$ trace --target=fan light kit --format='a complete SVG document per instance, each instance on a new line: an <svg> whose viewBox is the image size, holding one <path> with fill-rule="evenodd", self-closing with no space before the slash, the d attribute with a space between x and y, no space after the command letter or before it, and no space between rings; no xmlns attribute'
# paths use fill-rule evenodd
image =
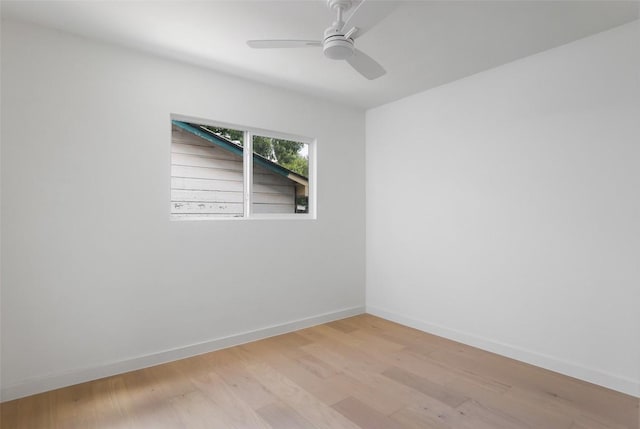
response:
<svg viewBox="0 0 640 429"><path fill-rule="evenodd" d="M336 11L336 20L324 32L323 41L307 40L250 40L246 42L250 47L259 49L282 48L322 47L324 55L328 58L335 60L345 60L357 71L368 79L372 80L382 76L386 73L383 67L370 57L354 47L354 40L365 32L361 28L351 25L357 12L362 8L366 0L357 1L351 0L327 0L328 7ZM343 18L345 13L353 9L347 18Z"/></svg>

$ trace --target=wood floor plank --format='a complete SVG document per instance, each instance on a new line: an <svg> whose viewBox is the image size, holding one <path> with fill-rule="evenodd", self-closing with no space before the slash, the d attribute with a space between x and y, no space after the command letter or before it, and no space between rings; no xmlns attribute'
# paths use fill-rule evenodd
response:
<svg viewBox="0 0 640 429"><path fill-rule="evenodd" d="M385 415L376 411L353 397L349 397L331 406L363 429L402 429L400 424L390 419Z"/></svg>
<svg viewBox="0 0 640 429"><path fill-rule="evenodd" d="M595 413L588 409L577 407L575 403L565 398L535 391L525 390L515 385L509 392L509 396L525 404L535 404L534 406L542 412L554 413L554 414L572 418L574 422L582 422L583 424L594 425L598 424L602 428L607 428L612 429L614 428L621 429L627 426L611 419L608 415L600 413Z"/></svg>
<svg viewBox="0 0 640 429"><path fill-rule="evenodd" d="M627 427L614 422L613 422L600 416L586 415L586 413L582 413L576 417L572 423L571 429L583 428L584 429L623 429Z"/></svg>
<svg viewBox="0 0 640 429"><path fill-rule="evenodd" d="M23 401L18 402L15 406L15 415L16 420L15 427L46 427L51 424L51 396L47 394L39 394L27 398ZM66 421L70 421L73 419L70 416L77 414L80 410L71 403L66 409L67 413L65 415ZM2 418L4 423L5 416L3 412ZM0 424L0 427L5 428L5 424Z"/></svg>
<svg viewBox="0 0 640 429"><path fill-rule="evenodd" d="M239 354L240 359L245 359L245 366L257 380L276 395L285 403L296 410L304 417L313 422L316 427L320 429L342 428L349 429L357 429L356 425L312 395L290 379L268 365L256 359Z"/></svg>
<svg viewBox="0 0 640 429"><path fill-rule="evenodd" d="M350 323L349 323L348 319L342 319L344 320L340 320L332 322L327 323L326 325L330 327L338 330L348 334L358 329L357 327Z"/></svg>
<svg viewBox="0 0 640 429"><path fill-rule="evenodd" d="M391 390L385 390L385 391L373 389L368 385L344 373L340 373L335 376L330 378L333 388L344 393L344 396L340 400L344 399L351 396L382 414L389 415L405 406L406 402Z"/></svg>
<svg viewBox="0 0 640 429"><path fill-rule="evenodd" d="M360 329L351 332L349 335L362 341L366 346L367 350L382 354L389 353L405 349L407 346L400 341L392 338L386 338Z"/></svg>
<svg viewBox="0 0 640 429"><path fill-rule="evenodd" d="M91 402L95 411L96 427L112 427L118 429L130 429L134 427L134 423L132 401L130 397L130 393L125 384L122 376L116 376L94 381L91 385L91 396L78 392L78 398L92 398ZM81 422L76 418L74 422L76 425ZM77 407L81 410L87 409L90 407ZM81 384L73 388L78 389L83 387Z"/></svg>
<svg viewBox="0 0 640 429"><path fill-rule="evenodd" d="M352 318L351 323L355 324L370 333L380 337L388 339L392 341L396 340L400 341L407 346L423 352L427 352L438 350L442 348L449 349L447 348L467 347L463 345L416 329L400 325L400 324L370 315L364 315Z"/></svg>
<svg viewBox="0 0 640 429"><path fill-rule="evenodd" d="M562 412L558 413L551 409L542 407L540 401L522 401L512 395L513 388L507 384L499 382L492 378L492 374L486 374L474 368L472 369L453 367L448 363L430 359L424 356L420 359L411 351L405 350L395 355L404 355L399 361L398 365L415 373L419 373L420 367L424 369L424 374L429 374L430 378L439 383L458 392L463 392L481 404L505 410L516 416L520 415L533 426L542 425L541 427L565 427L571 419L571 414L566 409ZM529 409L535 404L535 411Z"/></svg>
<svg viewBox="0 0 640 429"><path fill-rule="evenodd" d="M213 362L212 370L221 377L228 386L252 408L256 410L270 404L275 402L279 399L243 368L242 365L235 356L231 349L210 353L209 359Z"/></svg>
<svg viewBox="0 0 640 429"><path fill-rule="evenodd" d="M424 410L414 406L409 406L401 409L390 415L390 419L400 424L402 428L407 429L455 429L450 424L441 420L436 416L423 412Z"/></svg>
<svg viewBox="0 0 640 429"><path fill-rule="evenodd" d="M258 414L274 429L312 429L316 427L313 424L307 420L292 408L281 402L276 402L265 406L257 410Z"/></svg>
<svg viewBox="0 0 640 429"><path fill-rule="evenodd" d="M6 402L0 404L0 428L3 428L3 423L8 425L10 423L17 425L20 420L20 414L18 408L21 405L25 403L26 399L25 397L23 400L19 401L15 400Z"/></svg>
<svg viewBox="0 0 640 429"><path fill-rule="evenodd" d="M333 328L327 325L319 325L309 329L320 334L322 337L335 340L348 346L360 349L365 348L371 345L362 340L354 336Z"/></svg>
<svg viewBox="0 0 640 429"><path fill-rule="evenodd" d="M335 330L329 330L313 329L312 333L316 340L311 344L303 346L300 348L307 351L311 349L317 348L330 350L334 352L339 352L343 360L348 361L356 362L361 366L366 366L368 371L379 373L386 369L388 365L376 357L372 351L363 347L361 341L355 341L353 342L345 341L342 335L337 335ZM314 351L310 354L314 355Z"/></svg>
<svg viewBox="0 0 640 429"><path fill-rule="evenodd" d="M305 390L316 397L327 405L330 405L337 401L345 398L349 394L332 388L331 384L318 374L299 362L298 358L290 358L281 353L279 349L270 348L266 343L259 342L241 347L237 351L245 351L244 356L249 358L258 352L261 357L261 361L267 364L291 380ZM323 363L328 368L330 367Z"/></svg>
<svg viewBox="0 0 640 429"><path fill-rule="evenodd" d="M640 403L639 399L397 324L371 315L360 315L235 347L69 387L0 404L0 428L5 429L119 429L246 428L269 429L399 428L414 429L640 429Z"/></svg>
<svg viewBox="0 0 640 429"><path fill-rule="evenodd" d="M453 367L445 363L434 361L423 355L416 353L409 349L405 349L388 355L385 358L390 360L393 365L404 369L417 375L421 375L428 374L429 378L442 384L467 393L472 396L481 396L487 392L500 393L504 393L512 387L495 379L490 376L471 369Z"/></svg>
<svg viewBox="0 0 640 429"><path fill-rule="evenodd" d="M368 389L374 392L385 392L392 395L398 400L408 404L426 408L431 412L435 414L450 414L454 412L453 408L441 402L435 398L425 395L405 385L384 376L379 372L372 371L369 365L365 363L345 358L342 353L325 347L320 344L314 344L303 347L319 358L339 368L348 376L367 386Z"/></svg>
<svg viewBox="0 0 640 429"><path fill-rule="evenodd" d="M567 401L582 409L588 410L600 414L617 423L634 429L638 424L638 417L637 413L638 399L611 390L569 377L497 355L491 353L487 353L481 356L443 350L439 350L430 354L427 358L450 366L468 369L485 374L489 374L494 378L505 383L540 395Z"/></svg>
<svg viewBox="0 0 640 429"><path fill-rule="evenodd" d="M185 364L184 360L147 368L142 370L148 379L153 385L154 391L160 399L167 400L179 395L183 395L192 392L196 389L189 379L183 377L179 370L180 366ZM189 363L194 362L190 358Z"/></svg>
<svg viewBox="0 0 640 429"><path fill-rule="evenodd" d="M239 427L244 428L269 429L267 423L240 397L224 381L219 375L214 372L210 372L205 374L201 374L196 377L191 377L192 381L197 388L228 415L233 423ZM185 377L189 377L188 372L185 372Z"/></svg>
<svg viewBox="0 0 640 429"><path fill-rule="evenodd" d="M241 426L237 426L226 413L222 409L207 398L207 396L201 392L196 390L173 397L169 401L179 417L180 427L195 429L241 429Z"/></svg>
<svg viewBox="0 0 640 429"><path fill-rule="evenodd" d="M129 407L133 416L133 427L136 428L152 427L160 429L169 429L177 427L180 421L179 417L174 408L168 399L169 396L166 391L158 390L158 385L157 380L149 377L147 371L134 371L123 375L124 382L131 402ZM104 427L110 427L106 425Z"/></svg>
<svg viewBox="0 0 640 429"><path fill-rule="evenodd" d="M453 427L465 427L471 429L529 429L534 426L518 418L498 409L488 407L478 402L470 400L466 402L457 408L458 415L452 422ZM549 426L551 427L566 428L564 421L560 426Z"/></svg>
<svg viewBox="0 0 640 429"><path fill-rule="evenodd" d="M328 378L336 374L336 370L332 367L314 356L307 353L305 353L299 357L295 360L306 369L317 376L324 379Z"/></svg>
<svg viewBox="0 0 640 429"><path fill-rule="evenodd" d="M385 376L434 398L447 405L453 408L457 408L465 402L471 398L462 395L450 389L443 385L430 381L424 377L419 376L408 372L400 368L392 367L382 373Z"/></svg>
<svg viewBox="0 0 640 429"><path fill-rule="evenodd" d="M467 401L454 412L434 414L424 407L419 407L413 406L405 408L391 415L391 419L401 422L408 427L417 427L457 429L531 429L535 428L544 429L566 429L567 425L555 426L533 426L521 421L514 417L504 413L499 410L495 410L472 401Z"/></svg>

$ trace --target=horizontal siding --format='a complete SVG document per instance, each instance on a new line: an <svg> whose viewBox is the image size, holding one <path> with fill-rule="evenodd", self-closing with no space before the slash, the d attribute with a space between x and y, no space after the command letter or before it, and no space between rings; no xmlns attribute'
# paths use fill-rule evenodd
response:
<svg viewBox="0 0 640 429"><path fill-rule="evenodd" d="M258 204L254 203L252 206L252 212L259 214L276 214L295 213L295 208L293 204Z"/></svg>
<svg viewBox="0 0 640 429"><path fill-rule="evenodd" d="M180 154L200 156L222 159L233 160L239 160L239 156L228 151L211 145L207 147L189 144L172 144L172 154Z"/></svg>
<svg viewBox="0 0 640 429"><path fill-rule="evenodd" d="M216 213L194 212L189 213L173 213L172 216L178 219L204 219L208 218L241 217L243 213L221 212ZM294 214L294 207L291 205L263 205L259 204L254 206L254 213L259 214Z"/></svg>
<svg viewBox="0 0 640 429"><path fill-rule="evenodd" d="M190 178L172 177L171 184L172 189L181 190L201 190L238 191L243 192L243 182L233 182L210 179L200 179ZM291 185L254 184L253 190L258 193L268 193L289 195Z"/></svg>
<svg viewBox="0 0 640 429"><path fill-rule="evenodd" d="M172 202L208 202L231 203L243 203L243 192L207 191L177 190L175 189L171 191L171 198Z"/></svg>
<svg viewBox="0 0 640 429"><path fill-rule="evenodd" d="M243 200L244 190L243 161L241 156L213 144L173 126L171 153L171 213L177 218L198 218L243 216ZM291 180L258 165L254 165L252 205L254 213L295 213L295 185Z"/></svg>
<svg viewBox="0 0 640 429"><path fill-rule="evenodd" d="M243 181L238 182L210 179L189 178L177 177L172 177L171 182L171 186L172 190L195 190L228 191L236 191L243 192Z"/></svg>
<svg viewBox="0 0 640 429"><path fill-rule="evenodd" d="M171 197L172 201L195 202L228 202L243 203L243 192L200 191L184 190L173 189L171 193ZM260 204L292 204L292 199L290 195L278 194L269 194L253 192L253 202Z"/></svg>
<svg viewBox="0 0 640 429"><path fill-rule="evenodd" d="M186 213L172 213L172 218L177 219L185 219L202 220L214 218L225 218L242 217L242 214L219 213L211 214Z"/></svg>
<svg viewBox="0 0 640 429"><path fill-rule="evenodd" d="M258 173L254 173L253 178L254 184L270 184L284 186L289 186L290 188L294 188L292 181L276 174L270 173L262 174Z"/></svg>
<svg viewBox="0 0 640 429"><path fill-rule="evenodd" d="M171 169L173 177L198 178L202 178L231 181L243 183L243 175L242 171L238 171L200 167L196 167L172 165Z"/></svg>
<svg viewBox="0 0 640 429"><path fill-rule="evenodd" d="M289 179L279 174L274 173L263 167L254 164L254 168L253 173L254 183L269 184L274 184L294 186L293 182Z"/></svg>
<svg viewBox="0 0 640 429"><path fill-rule="evenodd" d="M210 179L243 182L243 175L242 171L213 168L176 165L172 165L171 170L172 176L175 177L201 179ZM293 188L294 186L290 180L271 173L262 174L256 173L254 176L254 183L259 184L264 184L279 185L285 187Z"/></svg>
<svg viewBox="0 0 640 429"><path fill-rule="evenodd" d="M241 157L224 149L216 147L204 147L192 145L188 145L174 145L172 148L172 155L175 154L197 156L208 158L214 158L224 160L235 160L240 161Z"/></svg>
<svg viewBox="0 0 640 429"><path fill-rule="evenodd" d="M239 171L243 171L243 166L242 159L238 157L236 160L223 159L193 155L173 153L172 156L172 165L188 166L201 167Z"/></svg>
<svg viewBox="0 0 640 429"><path fill-rule="evenodd" d="M293 185L290 185L262 184L254 182L253 190L257 193L262 193L281 194L290 196L292 192L296 192Z"/></svg>
<svg viewBox="0 0 640 429"><path fill-rule="evenodd" d="M201 214L243 214L243 203L219 203L197 202L172 202L172 212L178 214L194 213Z"/></svg>
<svg viewBox="0 0 640 429"><path fill-rule="evenodd" d="M294 199L293 195L277 194L270 194L258 192L254 192L252 200L254 204L286 204L293 205Z"/></svg>

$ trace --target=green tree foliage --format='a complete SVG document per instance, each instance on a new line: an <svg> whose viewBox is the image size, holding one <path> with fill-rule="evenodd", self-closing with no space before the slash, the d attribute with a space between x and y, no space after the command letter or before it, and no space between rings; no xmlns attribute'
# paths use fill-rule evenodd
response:
<svg viewBox="0 0 640 429"><path fill-rule="evenodd" d="M253 136L253 151L267 159L277 163L282 166L303 176L308 177L308 156L304 156L300 153L303 148L304 144L299 142L292 141L261 136ZM220 136L243 145L243 132L237 130L207 126L205 128Z"/></svg>
<svg viewBox="0 0 640 429"><path fill-rule="evenodd" d="M284 167L301 175L307 177L308 175L308 157L304 156L300 153L304 145L303 143L279 139L260 137L268 142L266 151L269 155L265 155L255 149L255 142L258 137L254 138L254 151L262 155Z"/></svg>
<svg viewBox="0 0 640 429"><path fill-rule="evenodd" d="M285 140L273 139L272 144L276 159L281 165L288 165L295 160L300 158L299 153L303 146L303 144L298 142L290 141Z"/></svg>
<svg viewBox="0 0 640 429"><path fill-rule="evenodd" d="M254 136L253 141L253 151L258 154L268 159L272 160L276 160L276 156L274 152L274 148L272 143L272 139L266 137L258 136Z"/></svg>
<svg viewBox="0 0 640 429"><path fill-rule="evenodd" d="M243 143L243 139L244 135L243 131L236 130L209 126L203 126L208 130L233 142L239 143L242 147Z"/></svg>
<svg viewBox="0 0 640 429"><path fill-rule="evenodd" d="M308 157L298 156L286 165L288 166L285 167L305 177L308 177Z"/></svg>

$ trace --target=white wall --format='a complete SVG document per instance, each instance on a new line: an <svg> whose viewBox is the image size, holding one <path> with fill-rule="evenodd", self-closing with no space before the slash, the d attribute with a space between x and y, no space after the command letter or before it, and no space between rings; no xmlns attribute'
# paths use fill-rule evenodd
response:
<svg viewBox="0 0 640 429"><path fill-rule="evenodd" d="M640 26L638 21L366 112L367 163L367 310L432 332L640 396Z"/></svg>
<svg viewBox="0 0 640 429"><path fill-rule="evenodd" d="M16 22L2 22L2 360L3 400L244 340L364 311L364 112L169 61ZM191 116L318 138L318 219L314 221L169 221L171 113ZM223 339L258 329L258 333Z"/></svg>

